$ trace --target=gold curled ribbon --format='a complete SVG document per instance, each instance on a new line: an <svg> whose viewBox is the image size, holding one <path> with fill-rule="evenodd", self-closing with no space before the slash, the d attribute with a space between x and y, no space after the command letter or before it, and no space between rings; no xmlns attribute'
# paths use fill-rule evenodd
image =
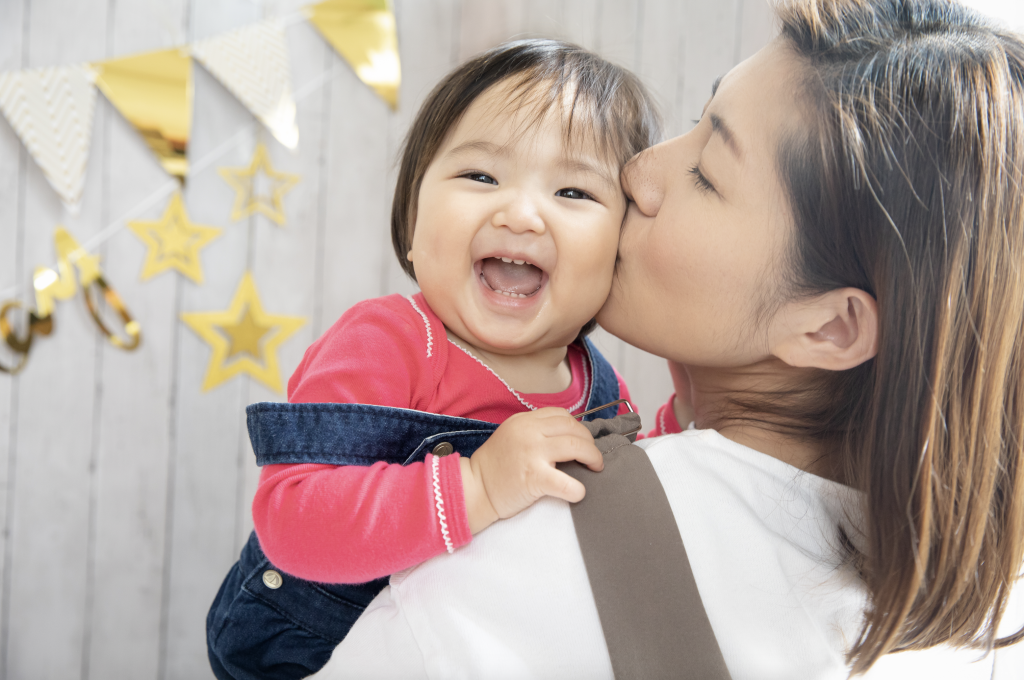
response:
<svg viewBox="0 0 1024 680"><path fill-rule="evenodd" d="M134 350L139 344L141 340L141 325L133 319L117 292L109 286L104 277L100 276L88 284L83 283L83 295L88 309L95 323L105 335L110 343L117 347L126 351ZM123 323L123 331L128 337L126 341L114 332L110 331L102 319L92 292L94 287L99 288L107 305L117 312Z"/></svg>
<svg viewBox="0 0 1024 680"><path fill-rule="evenodd" d="M11 368L0 364L0 372L11 374L16 374L24 368L34 337L38 335L49 335L52 331L52 321L50 317L40 318L32 311L28 311L28 326L23 337L19 337L12 327L8 318L8 313L14 309L24 309L23 305L18 301L7 301L0 309L0 335L8 346L19 358Z"/></svg>
<svg viewBox="0 0 1024 680"><path fill-rule="evenodd" d="M104 279L98 257L89 253L62 227L58 226L53 234L58 257L57 270L39 266L32 275L36 298L36 309L28 311L28 324L23 336L18 336L7 317L12 310L25 308L20 301L7 301L0 309L0 336L11 350L19 357L11 368L0 364L0 372L15 374L24 368L35 336L50 335L53 329L52 315L57 300L67 300L74 296L80 283L87 308L97 326L112 345L127 351L134 350L141 342L141 326L133 318L119 295ZM93 289L99 289L107 305L115 311L122 321L125 338L110 329L101 315ZM76 281L75 269L79 275Z"/></svg>

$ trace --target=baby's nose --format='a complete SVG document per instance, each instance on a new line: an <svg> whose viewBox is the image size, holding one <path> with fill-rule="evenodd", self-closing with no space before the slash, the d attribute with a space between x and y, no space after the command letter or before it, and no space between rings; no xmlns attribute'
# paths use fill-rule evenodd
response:
<svg viewBox="0 0 1024 680"><path fill-rule="evenodd" d="M657 147L652 147L634 156L624 167L620 176L620 181L627 197L634 202L642 213L648 216L655 216L658 212L664 197L663 185L657 172Z"/></svg>
<svg viewBox="0 0 1024 680"><path fill-rule="evenodd" d="M495 226L508 228L515 233L522 233L530 231L541 233L545 232L545 224L540 214L535 200L526 191L520 191L510 196L508 201L495 215L493 219Z"/></svg>

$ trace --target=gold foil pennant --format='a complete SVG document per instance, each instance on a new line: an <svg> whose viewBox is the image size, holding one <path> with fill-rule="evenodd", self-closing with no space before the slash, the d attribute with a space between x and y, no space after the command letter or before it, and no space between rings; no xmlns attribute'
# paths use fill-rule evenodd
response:
<svg viewBox="0 0 1024 680"><path fill-rule="evenodd" d="M388 0L327 0L305 7L309 20L342 57L350 64L359 78L377 92L393 109L397 108L401 74L395 16Z"/></svg>
<svg viewBox="0 0 1024 680"><path fill-rule="evenodd" d="M151 52L91 64L97 71L96 84L106 97L141 134L168 174L184 179L188 173L187 150L190 134L193 87L191 69L191 58L186 51L178 48Z"/></svg>

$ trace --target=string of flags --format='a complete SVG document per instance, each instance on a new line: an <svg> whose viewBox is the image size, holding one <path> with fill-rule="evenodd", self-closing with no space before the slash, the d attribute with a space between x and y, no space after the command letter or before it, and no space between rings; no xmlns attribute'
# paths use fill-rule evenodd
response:
<svg viewBox="0 0 1024 680"><path fill-rule="evenodd" d="M188 150L192 120L192 60L196 60L222 83L285 148L297 149L299 138L282 21L271 19L188 45L91 63L0 73L0 109L69 212L76 215L82 199L97 90L134 126L165 171L183 183L190 173ZM24 368L35 339L53 333L56 304L81 294L87 310L102 335L114 346L129 352L139 347L143 330L103 274L98 256L83 248L68 231L58 225L53 235L58 265L37 268L33 276L35 307L14 299L0 304L0 339L15 361L0 360L0 373L17 373ZM276 349L305 323L305 318L265 312L251 274L246 271L227 310L181 313L181 320L212 348L203 391L243 373L280 392L282 387ZM357 76L395 109L401 80L394 15L387 0L327 0L304 8L304 16L350 65ZM200 285L204 282L200 251L223 233L220 228L191 221L179 190L172 195L162 216L156 220L131 220L125 224L148 249L140 274L142 281L172 270ZM301 178L274 169L265 145L258 143L249 166L219 168L220 175L236 192L231 220L258 213L282 227L287 223L281 199Z"/></svg>
<svg viewBox="0 0 1024 680"><path fill-rule="evenodd" d="M84 186L97 90L135 127L167 173L184 181L189 171L187 153L191 130L194 59L218 79L285 148L296 149L299 139L282 21L270 19L178 48L159 50L97 62L0 73L0 112L6 118L71 215L79 211ZM387 0L327 0L303 8L304 17L351 66L356 75L395 109L401 77L395 18Z"/></svg>

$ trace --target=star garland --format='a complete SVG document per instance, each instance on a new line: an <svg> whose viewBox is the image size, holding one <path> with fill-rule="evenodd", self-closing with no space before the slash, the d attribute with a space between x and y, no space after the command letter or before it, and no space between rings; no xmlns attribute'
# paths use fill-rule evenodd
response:
<svg viewBox="0 0 1024 680"><path fill-rule="evenodd" d="M246 167L223 167L218 169L219 174L237 192L231 215L232 220L237 220L257 212L262 214L280 226L287 225L282 203L283 195L291 190L301 179L299 175L280 172L275 170L270 162L266 147L258 142L250 165ZM267 193L259 192L260 174L267 179L262 180L270 185Z"/></svg>
<svg viewBox="0 0 1024 680"><path fill-rule="evenodd" d="M173 268L200 286L203 282L203 272L199 257L199 251L220 235L221 229L192 223L183 204L180 193L175 192L162 217L156 221L131 221L128 226L149 249L139 278L144 281Z"/></svg>
<svg viewBox="0 0 1024 680"><path fill-rule="evenodd" d="M305 324L306 318L270 314L264 310L251 274L246 272L235 292L229 307L222 311L181 313L181 319L210 346L212 351L202 388L205 392L240 374L245 373L258 380L271 389L279 393L283 391L277 355L277 350L284 341Z"/></svg>

